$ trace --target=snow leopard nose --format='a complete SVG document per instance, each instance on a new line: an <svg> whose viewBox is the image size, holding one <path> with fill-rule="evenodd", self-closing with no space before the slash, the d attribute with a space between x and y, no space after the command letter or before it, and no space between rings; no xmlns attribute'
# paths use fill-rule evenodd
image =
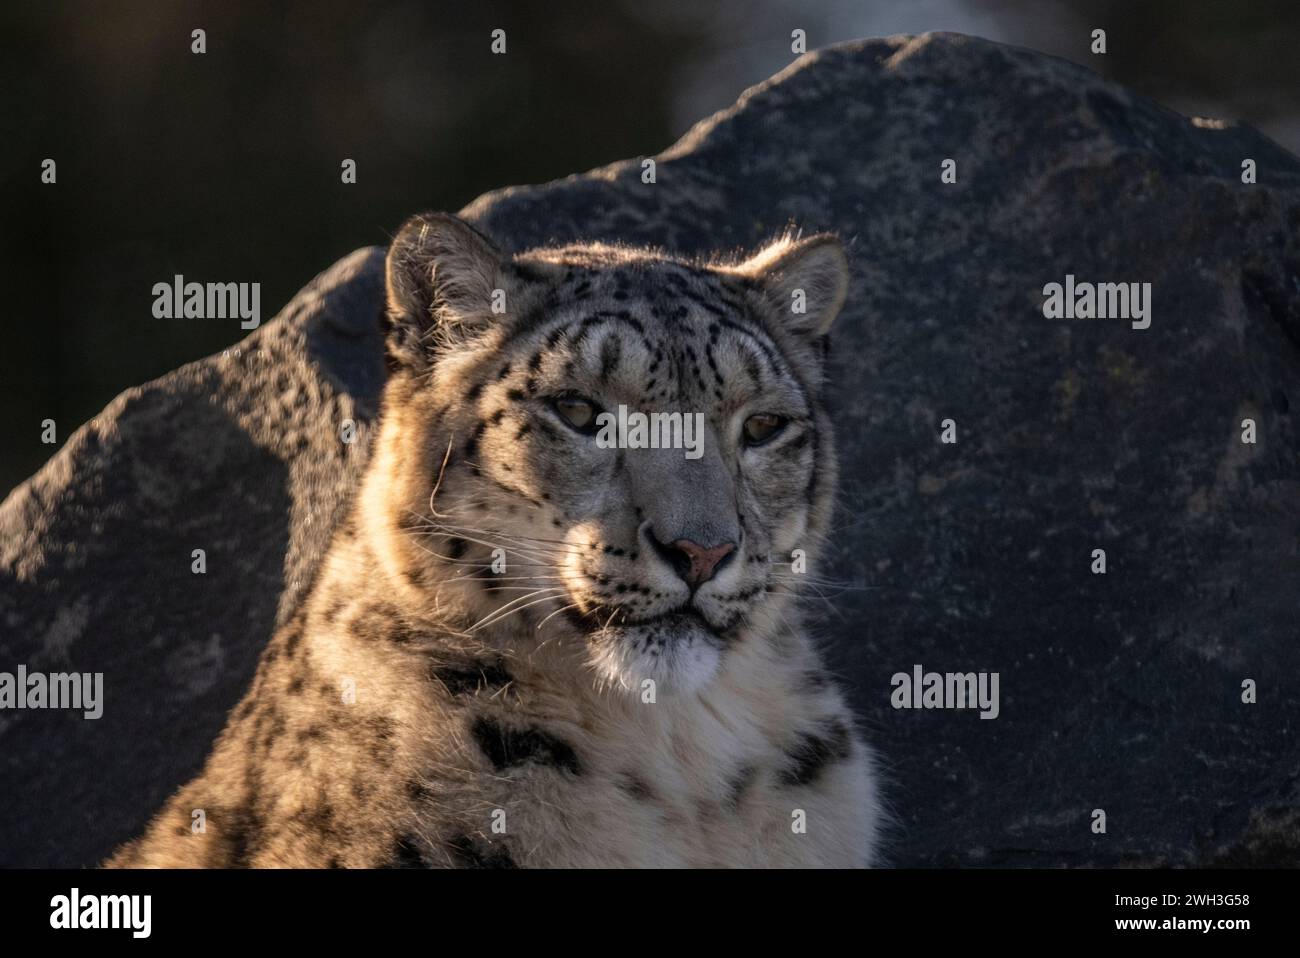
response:
<svg viewBox="0 0 1300 958"><path fill-rule="evenodd" d="M652 531L650 537L656 551L674 570L678 576L690 586L692 592L711 579L736 549L735 543L725 542L708 548L686 538L678 538L667 544L660 541Z"/></svg>

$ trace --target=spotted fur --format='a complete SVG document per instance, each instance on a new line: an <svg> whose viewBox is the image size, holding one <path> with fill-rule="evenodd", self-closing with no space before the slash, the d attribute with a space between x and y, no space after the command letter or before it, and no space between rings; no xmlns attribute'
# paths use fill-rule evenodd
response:
<svg viewBox="0 0 1300 958"><path fill-rule="evenodd" d="M814 570L830 516L835 470L832 431L822 400L827 331L846 295L847 265L834 238L784 236L747 259L687 260L657 251L592 244L506 255L454 216L425 215L406 223L387 256L389 375L375 450L350 520L339 527L308 600L267 646L250 690L233 712L204 767L109 864L121 866L482 867L547 866L862 866L875 861L880 814L872 756L808 637L793 553L802 550ZM603 449L558 411L557 400L577 396L605 407L704 414L703 456L688 460L680 449ZM758 413L782 424L762 443L746 441L746 422ZM704 582L680 543L715 547Z"/></svg>

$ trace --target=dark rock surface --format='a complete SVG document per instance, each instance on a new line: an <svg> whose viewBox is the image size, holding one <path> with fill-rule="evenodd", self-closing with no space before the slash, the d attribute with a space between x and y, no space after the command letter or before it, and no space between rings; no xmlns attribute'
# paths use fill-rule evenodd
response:
<svg viewBox="0 0 1300 958"><path fill-rule="evenodd" d="M503 190L475 201L465 213L509 249L577 237L652 243L687 252L753 245L793 220L806 230L837 230L849 244L855 281L835 338L842 473L836 575L863 587L837 595L823 622L830 652L886 762L898 824L890 856L899 865L1295 864L1300 861L1300 645L1300 475L1294 406L1300 401L1300 161L1252 130L1180 117L1065 61L956 35L847 43L803 58L657 157L656 184L643 184L639 159L542 186ZM233 349L123 394L0 507L0 667L106 672L105 717L92 723L66 712L0 712L0 865L91 865L136 831L167 794L196 770L273 628L297 603L363 464L382 371L376 331L382 250L359 250L314 281L274 320ZM927 670L1000 672L1000 717L983 722L974 711L896 711L889 706L891 676L921 663ZM1123 320L1045 320L1041 288L1070 272L1080 280L1152 283L1153 321L1144 331ZM207 549L208 575L190 575L191 549ZM343 418L362 424L355 444L338 441ZM1090 574L1092 549L1106 549L1108 574ZM940 183L940 162L957 159L958 183ZM958 443L939 443L942 419L956 420ZM1245 417L1258 422L1258 444L1239 442ZM1258 184L1240 183L1242 159L1258 163ZM1241 703L1242 680L1258 683L1258 705ZM1106 810L1106 835L1089 830L1095 808Z"/></svg>

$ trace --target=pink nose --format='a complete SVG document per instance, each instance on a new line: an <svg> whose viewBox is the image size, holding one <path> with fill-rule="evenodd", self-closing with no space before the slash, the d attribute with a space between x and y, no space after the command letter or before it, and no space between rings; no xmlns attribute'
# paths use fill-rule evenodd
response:
<svg viewBox="0 0 1300 958"><path fill-rule="evenodd" d="M723 560L735 550L735 545L729 542L711 547L704 547L691 540L682 538L673 541L670 546L684 557L686 562L678 563L678 574L694 589L710 580Z"/></svg>

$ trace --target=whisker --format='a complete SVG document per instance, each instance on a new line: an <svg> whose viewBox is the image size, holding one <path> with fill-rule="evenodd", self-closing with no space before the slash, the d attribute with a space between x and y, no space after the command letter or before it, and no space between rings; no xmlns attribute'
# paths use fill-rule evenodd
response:
<svg viewBox="0 0 1300 958"><path fill-rule="evenodd" d="M469 631L474 632L491 625L497 624L503 620L532 606L549 601L562 600L568 593L561 590L561 594L554 594L538 598L503 613L498 614L471 627ZM518 602L529 596L524 596L512 601Z"/></svg>
<svg viewBox="0 0 1300 958"><path fill-rule="evenodd" d="M537 629L539 630L552 618L566 611L580 607L580 603L575 602L558 609L548 615L539 622Z"/></svg>

